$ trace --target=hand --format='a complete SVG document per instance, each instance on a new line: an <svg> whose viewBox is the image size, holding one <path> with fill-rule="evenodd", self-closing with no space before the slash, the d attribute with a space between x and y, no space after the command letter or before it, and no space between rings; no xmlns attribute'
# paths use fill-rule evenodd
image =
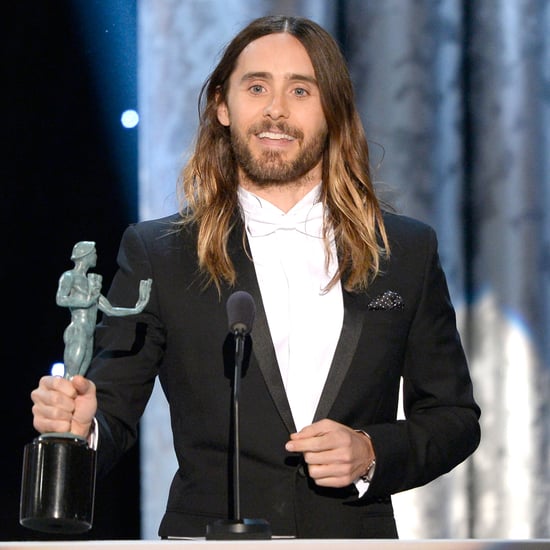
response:
<svg viewBox="0 0 550 550"><path fill-rule="evenodd" d="M42 377L37 388L31 393L31 398L34 404L32 409L33 415L33 424L36 430L41 433L50 432L70 432L76 435L87 437L97 409L96 390L93 382L77 374L70 380L59 377L49 376Z"/></svg>
<svg viewBox="0 0 550 550"><path fill-rule="evenodd" d="M102 276L99 274L93 273L88 274L89 290L89 295L90 305L97 301L101 291L102 285Z"/></svg>
<svg viewBox="0 0 550 550"><path fill-rule="evenodd" d="M318 486L340 488L351 484L365 474L375 455L371 441L367 436L344 425L328 419L324 419L304 428L300 432L292 434L285 447L288 452L302 452L311 477Z"/></svg>
<svg viewBox="0 0 550 550"><path fill-rule="evenodd" d="M135 309L141 312L147 304L150 296L151 289L152 283L152 279L140 280L139 291L139 298L137 303Z"/></svg>

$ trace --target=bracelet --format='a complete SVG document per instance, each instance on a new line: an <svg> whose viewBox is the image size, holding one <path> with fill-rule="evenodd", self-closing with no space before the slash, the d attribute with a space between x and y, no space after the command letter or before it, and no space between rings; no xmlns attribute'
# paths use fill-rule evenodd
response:
<svg viewBox="0 0 550 550"><path fill-rule="evenodd" d="M360 477L360 479L364 482L369 483L371 482L373 478L376 465L376 459L372 459L367 469L367 473Z"/></svg>
<svg viewBox="0 0 550 550"><path fill-rule="evenodd" d="M373 458L369 464L366 473L360 477L361 481L369 484L372 480L374 475L376 464L376 458ZM362 434L368 438L372 443L372 439L370 435L366 432L362 430L356 430L357 432Z"/></svg>

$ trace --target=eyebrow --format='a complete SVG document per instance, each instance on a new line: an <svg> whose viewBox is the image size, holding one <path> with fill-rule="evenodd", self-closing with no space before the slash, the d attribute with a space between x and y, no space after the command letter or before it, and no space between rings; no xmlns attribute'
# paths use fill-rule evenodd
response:
<svg viewBox="0 0 550 550"><path fill-rule="evenodd" d="M240 80L242 82L258 79L271 80L273 75L269 72L257 71L255 72L249 72L244 74ZM285 79L289 81L300 81L307 82L316 86L318 85L316 78L312 76L294 73L290 73L285 75Z"/></svg>

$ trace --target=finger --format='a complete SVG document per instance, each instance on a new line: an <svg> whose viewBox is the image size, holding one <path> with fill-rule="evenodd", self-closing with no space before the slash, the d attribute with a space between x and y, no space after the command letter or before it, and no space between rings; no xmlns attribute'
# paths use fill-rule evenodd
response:
<svg viewBox="0 0 550 550"><path fill-rule="evenodd" d="M309 476L314 480L317 485L327 487L343 487L352 484L358 477L349 464L330 464L326 465L308 465Z"/></svg>
<svg viewBox="0 0 550 550"><path fill-rule="evenodd" d="M350 474L350 469L346 465L334 464L314 464L312 465L308 465L308 471L310 476L317 481L318 480L326 479L331 478L341 478Z"/></svg>
<svg viewBox="0 0 550 550"><path fill-rule="evenodd" d="M326 477L319 479L314 479L315 484L321 487L334 488L341 488L346 487L352 484L355 480L347 476L345 477Z"/></svg>
<svg viewBox="0 0 550 550"><path fill-rule="evenodd" d="M70 428L70 432L76 435L79 435L86 438L89 436L90 430L92 423L91 421L83 423L79 422L75 419L72 420Z"/></svg>
<svg viewBox="0 0 550 550"><path fill-rule="evenodd" d="M49 419L42 419L38 417L34 417L33 422L33 426L40 434L47 433L63 433L71 431L71 422L56 421Z"/></svg>
<svg viewBox="0 0 550 550"><path fill-rule="evenodd" d="M40 379L38 388L43 390L57 392L61 393L69 397L73 398L77 395L74 387L71 381L59 376L45 376Z"/></svg>
<svg viewBox="0 0 550 550"><path fill-rule="evenodd" d="M303 453L310 452L323 452L331 449L331 445L327 440L325 434L303 439L293 439L287 442L285 446L286 450L290 452L299 452Z"/></svg>
<svg viewBox="0 0 550 550"><path fill-rule="evenodd" d="M319 465L342 464L349 463L349 455L339 449L328 449L330 450L316 451L307 451L303 452L304 461L309 465Z"/></svg>
<svg viewBox="0 0 550 550"><path fill-rule="evenodd" d="M351 453L348 449L334 449L332 450L317 452L308 451L303 453L304 460L308 465L308 467L313 467L332 468L340 475L347 475L357 468L356 464Z"/></svg>
<svg viewBox="0 0 550 550"><path fill-rule="evenodd" d="M55 420L63 420L71 417L75 408L75 402L74 400L59 392L46 392L44 396L40 396L36 397L40 392L38 389L35 398L32 410L33 414L42 417Z"/></svg>
<svg viewBox="0 0 550 550"><path fill-rule="evenodd" d="M42 433L47 432L66 432L70 430L72 415L71 411L64 410L57 407L40 404L41 405L34 405L32 409L33 415L33 425L37 431Z"/></svg>
<svg viewBox="0 0 550 550"><path fill-rule="evenodd" d="M323 420L315 422L303 428L298 432L291 435L291 439L303 439L313 437L317 437L335 429L340 425L337 423L328 419L323 419Z"/></svg>
<svg viewBox="0 0 550 550"><path fill-rule="evenodd" d="M292 434L291 439L287 444L286 449L292 452L303 452L307 451L320 452L347 446L350 441L349 429L343 429L338 425L330 426L328 430L326 425L312 425L297 434ZM308 434L314 434L307 437Z"/></svg>
<svg viewBox="0 0 550 550"><path fill-rule="evenodd" d="M59 391L47 389L39 386L39 388L35 389L31 394L31 398L34 404L39 407L42 406L47 409L37 409L40 411L55 409L59 409L60 414L73 412L75 406L73 397ZM73 393L76 393L73 388Z"/></svg>

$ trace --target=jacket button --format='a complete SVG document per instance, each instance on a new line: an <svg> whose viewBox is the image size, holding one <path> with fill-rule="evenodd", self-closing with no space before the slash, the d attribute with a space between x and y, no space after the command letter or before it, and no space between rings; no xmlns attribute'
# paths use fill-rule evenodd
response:
<svg viewBox="0 0 550 550"><path fill-rule="evenodd" d="M300 464L297 469L297 471L298 475L304 478L307 477L306 469L305 468L304 464Z"/></svg>

